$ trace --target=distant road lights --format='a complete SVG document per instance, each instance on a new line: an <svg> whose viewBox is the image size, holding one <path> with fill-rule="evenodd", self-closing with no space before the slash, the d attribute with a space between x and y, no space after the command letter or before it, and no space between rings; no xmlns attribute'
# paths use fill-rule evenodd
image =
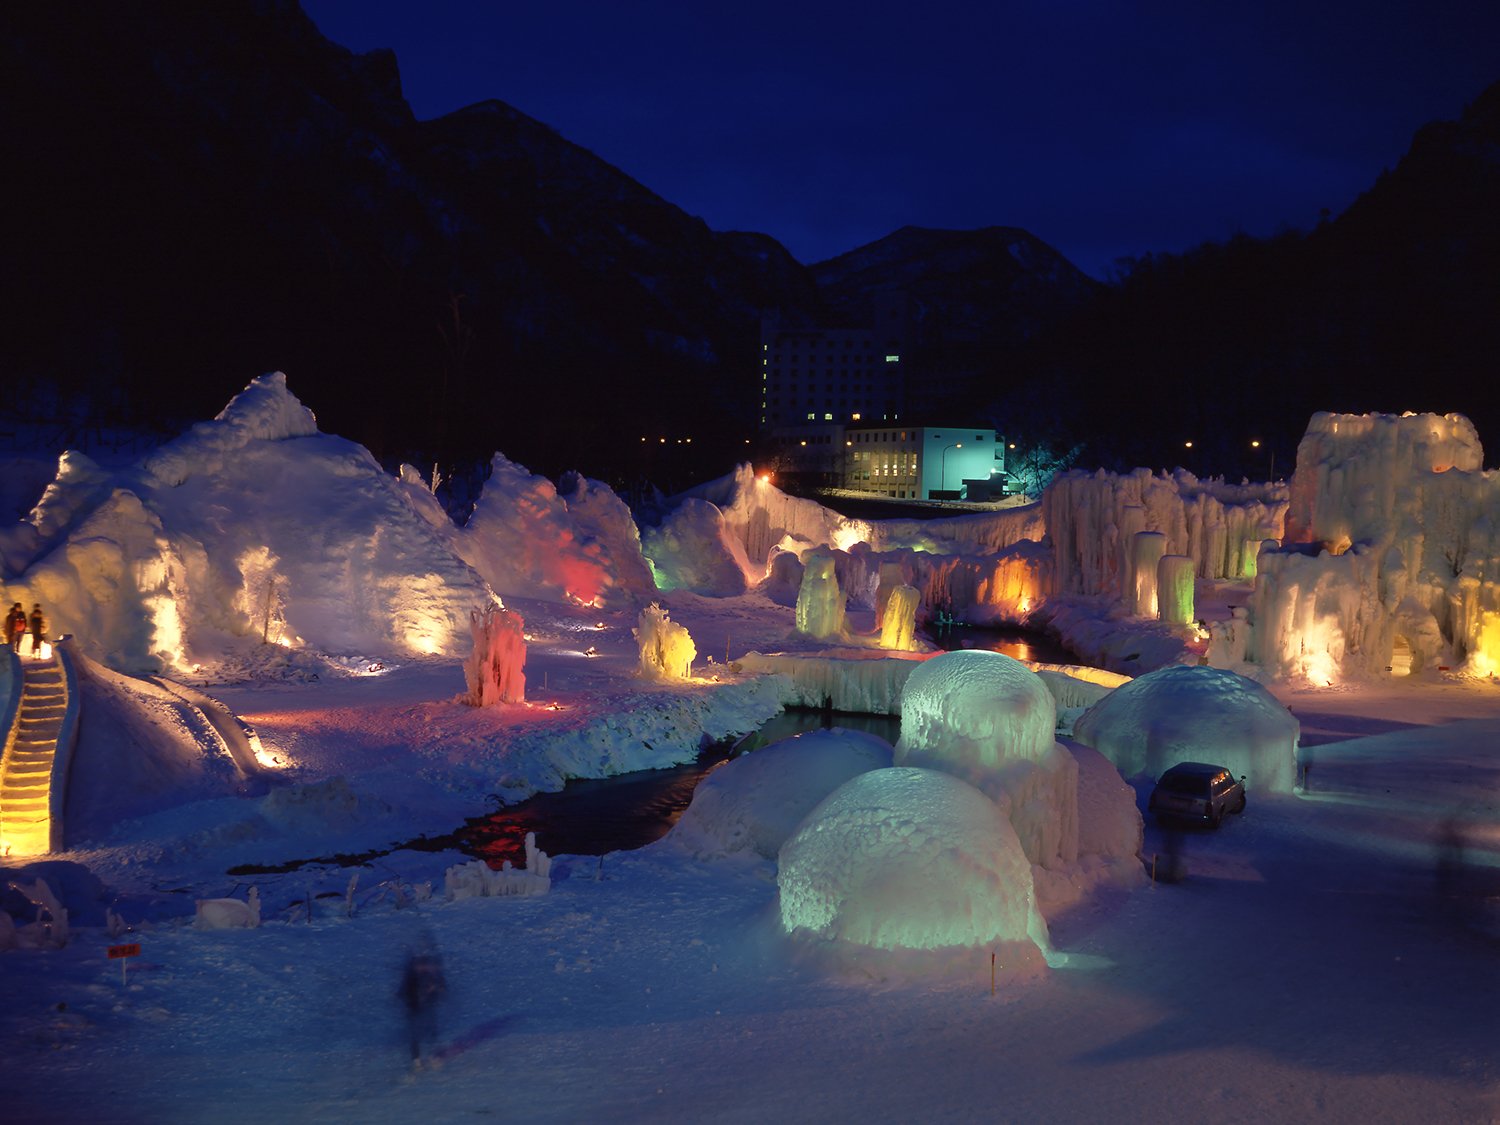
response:
<svg viewBox="0 0 1500 1125"><path fill-rule="evenodd" d="M1184 442L1184 447L1187 449L1192 449L1194 443L1190 440Z"/></svg>

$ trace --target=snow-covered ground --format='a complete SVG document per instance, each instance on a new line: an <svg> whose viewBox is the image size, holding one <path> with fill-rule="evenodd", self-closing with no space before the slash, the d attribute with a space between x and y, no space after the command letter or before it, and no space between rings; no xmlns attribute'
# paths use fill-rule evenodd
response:
<svg viewBox="0 0 1500 1125"><path fill-rule="evenodd" d="M402 850L363 866L233 878L226 870L435 834L482 810L445 790L445 779L479 773L549 787L556 760L516 748L542 744L542 721L671 724L670 696L691 711L682 726L741 728L761 717L738 682L651 693L628 674L634 652L616 628L595 632L603 657L572 657L566 616L547 626L558 639L529 666L540 700L557 699L573 709L534 715L454 704L463 680L457 661L416 661L377 676L215 689L256 727L266 751L305 784L347 776L357 803L386 802L389 814L285 811L279 825L247 809L265 798L216 797L119 826L113 841L57 858L88 866L105 887L93 911L75 910L73 939L63 948L0 954L8 1116L15 1120L183 1121L632 1120L1181 1120L1486 1121L1500 1113L1500 943L1480 896L1497 892L1496 808L1500 689L1474 681L1408 682L1398 689L1285 694L1311 737L1360 736L1315 746L1309 796L1253 795L1248 811L1216 833L1190 831L1180 845L1189 873L1180 883L1102 892L1052 922L1052 941L1071 963L992 987L985 950L928 975L866 966L856 974L832 970L779 931L775 863L749 854L706 862L665 843L605 858L558 856L547 896L442 900L442 871L464 857ZM433 1070L410 1072L396 990L404 952L426 933L440 949L447 978ZM729 624L744 639L784 637L788 610L749 599L698 620L688 596L671 602L674 617L709 642ZM259 929L203 931L190 926L194 898L243 894L258 885L265 919ZM1437 827L1448 814L1462 818L1474 880L1442 895ZM125 983L104 950L115 941L141 943ZM436 884L435 897L400 909L387 887ZM102 927L109 904L131 928L113 937ZM1148 822L1145 852L1165 853L1169 841Z"/></svg>
<svg viewBox="0 0 1500 1125"><path fill-rule="evenodd" d="M1101 879L1065 893L1079 869L1054 865L1044 894L1050 967L1017 945L833 957L826 944L783 933L776 861L748 848L719 855L671 837L635 852L553 857L549 893L448 899L443 876L468 856L400 845L450 833L467 818L567 781L682 763L707 742L758 728L796 690L738 664L746 652L874 655L876 566L853 547L838 563L859 591L837 645L796 633L796 606L774 586L709 598L679 587L656 597L697 646L692 680L642 678L635 637L643 583L634 530L601 486L577 479L565 493L497 457L495 477L509 482L468 529L447 525L414 479L386 480L362 451L314 431L276 383L263 384L223 424L180 439L124 481L78 459L65 467L35 523L0 544L27 576L13 595L75 596L57 615L119 662L155 659L225 703L256 731L254 764L217 754L172 690L84 663L85 705L69 795L69 851L36 861L7 858L0 906L22 926L37 915L19 891L39 877L67 904L72 932L60 948L33 931L0 955L0 1103L8 1120L129 1122L682 1121L1495 1121L1500 1115L1500 690L1493 680L1426 667L1408 678L1354 677L1334 688L1272 685L1302 725L1295 791L1250 790L1248 809L1216 831L1167 832L1147 819L1139 864L1176 880ZM750 508L741 493L702 504L660 536L654 565L733 587L784 532L834 542L851 529L815 507ZM468 707L459 618L471 593L497 584L528 634L525 704ZM1183 634L1104 611L1086 594L1051 603L1047 617L1077 649L1163 663L1184 654ZM447 976L428 1068L412 1070L398 988L408 952L430 942ZM146 545L154 632L99 579L134 543ZM246 899L255 889L260 926L208 930L193 924L197 899ZM1201 583L1199 618L1231 622L1249 587L1230 581ZM1014 526L948 525L933 541L971 534L993 553L1011 549ZM300 458L326 494L305 505L284 490ZM960 588L956 573L924 560L925 591ZM247 503L254 528L234 524L235 491L273 482ZM369 536L373 548L341 571L341 553ZM1042 734L1036 755L1072 769ZM759 770L757 801L774 794L774 778ZM264 644L273 623L300 643ZM139 943L138 957L108 959L121 943Z"/></svg>

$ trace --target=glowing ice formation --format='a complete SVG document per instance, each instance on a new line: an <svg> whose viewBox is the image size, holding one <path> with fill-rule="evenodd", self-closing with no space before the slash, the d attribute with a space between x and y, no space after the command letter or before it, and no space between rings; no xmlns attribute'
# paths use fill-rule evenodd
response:
<svg viewBox="0 0 1500 1125"><path fill-rule="evenodd" d="M660 681L689 679L696 655L696 647L687 629L680 624L670 621L667 611L656 603L652 603L640 612L637 627L632 631L638 645L640 673L646 678Z"/></svg>
<svg viewBox="0 0 1500 1125"><path fill-rule="evenodd" d="M1296 780L1295 756L1300 730L1298 719L1262 686L1231 671L1204 666L1171 665L1139 677L1115 689L1076 721L1072 737L1111 760L1125 777L1154 777L1180 761L1200 761L1223 765L1237 775L1247 776L1249 788L1290 793Z"/></svg>
<svg viewBox="0 0 1500 1125"><path fill-rule="evenodd" d="M1166 550L1167 538L1162 533L1149 531L1136 532L1130 542L1131 558L1130 572L1133 584L1129 594L1128 602L1130 610L1135 616L1156 617L1158 608L1157 567Z"/></svg>
<svg viewBox="0 0 1500 1125"><path fill-rule="evenodd" d="M834 790L859 774L892 766L892 747L874 735L835 727L798 734L738 757L713 770L696 788L691 803L671 831L670 838L703 858L749 851L772 860L808 813Z"/></svg>
<svg viewBox="0 0 1500 1125"><path fill-rule="evenodd" d="M519 703L524 701L526 649L523 620L520 615L493 603L471 612L472 651L464 667L467 691L463 701L474 706L487 706L499 703Z"/></svg>
<svg viewBox="0 0 1500 1125"><path fill-rule="evenodd" d="M901 585L894 588L886 604L881 628L880 643L883 648L898 650L911 650L914 646L915 618L921 595L913 586Z"/></svg>
<svg viewBox="0 0 1500 1125"><path fill-rule="evenodd" d="M1056 868L1077 858L1077 763L1055 742L1056 702L1043 680L1020 662L998 653L969 650L944 653L925 662L909 675L902 697L902 734L896 750L895 762L940 770L961 777L996 800L1032 863Z"/></svg>
<svg viewBox="0 0 1500 1125"><path fill-rule="evenodd" d="M1500 474L1481 472L1482 450L1471 423L1458 414L1319 414L1313 417L1298 450L1283 548L1261 548L1249 618L1254 632L1245 645L1246 656L1272 676L1325 684L1349 677L1383 676L1398 663L1412 673L1442 663L1470 662L1470 671L1483 671L1483 613L1500 609L1500 522Z"/></svg>
<svg viewBox="0 0 1500 1125"><path fill-rule="evenodd" d="M843 636L845 631L845 598L839 584L835 569L835 559L829 555L814 553L804 560L804 569L795 612L796 629L800 632L818 639L830 639Z"/></svg>
<svg viewBox="0 0 1500 1125"><path fill-rule="evenodd" d="M840 787L812 811L780 851L778 881L782 927L788 932L805 931L817 937L888 950L928 950L974 946L1038 937L1031 867L1015 834L984 794L951 775L923 769L896 767L862 773Z"/></svg>
<svg viewBox="0 0 1500 1125"><path fill-rule="evenodd" d="M1003 654L977 650L945 652L922 663L908 677L902 696L902 735L897 748L897 760L949 770L975 783L1014 760L1041 761L1055 746L1056 703L1045 685L1026 665Z"/></svg>
<svg viewBox="0 0 1500 1125"><path fill-rule="evenodd" d="M1157 565L1157 596L1159 617L1165 623L1175 625L1186 625L1194 620L1195 575L1192 558L1180 555L1163 555Z"/></svg>

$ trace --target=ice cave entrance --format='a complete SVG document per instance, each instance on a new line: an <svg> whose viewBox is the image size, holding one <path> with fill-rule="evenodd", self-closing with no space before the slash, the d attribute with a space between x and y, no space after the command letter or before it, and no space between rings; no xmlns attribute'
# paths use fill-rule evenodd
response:
<svg viewBox="0 0 1500 1125"><path fill-rule="evenodd" d="M1412 659L1412 651L1409 641L1403 635L1397 635L1395 639L1389 669L1393 676L1406 676L1411 673Z"/></svg>

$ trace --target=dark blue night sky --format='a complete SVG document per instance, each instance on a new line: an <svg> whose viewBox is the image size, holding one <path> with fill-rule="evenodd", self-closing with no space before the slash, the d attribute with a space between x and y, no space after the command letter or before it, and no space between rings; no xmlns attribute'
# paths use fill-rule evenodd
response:
<svg viewBox="0 0 1500 1125"><path fill-rule="evenodd" d="M1431 119L1451 119L1500 73L1500 3L1443 3L1147 3L799 3L605 2L513 4L386 0L307 0L303 7L328 37L352 49L395 48L407 98L424 119L488 98L497 98L546 123L715 228L768 232L809 264L911 225L956 228L1002 225L1024 227L1100 278L1119 257L1313 225L1324 207L1337 214L1405 153L1415 129Z"/></svg>

